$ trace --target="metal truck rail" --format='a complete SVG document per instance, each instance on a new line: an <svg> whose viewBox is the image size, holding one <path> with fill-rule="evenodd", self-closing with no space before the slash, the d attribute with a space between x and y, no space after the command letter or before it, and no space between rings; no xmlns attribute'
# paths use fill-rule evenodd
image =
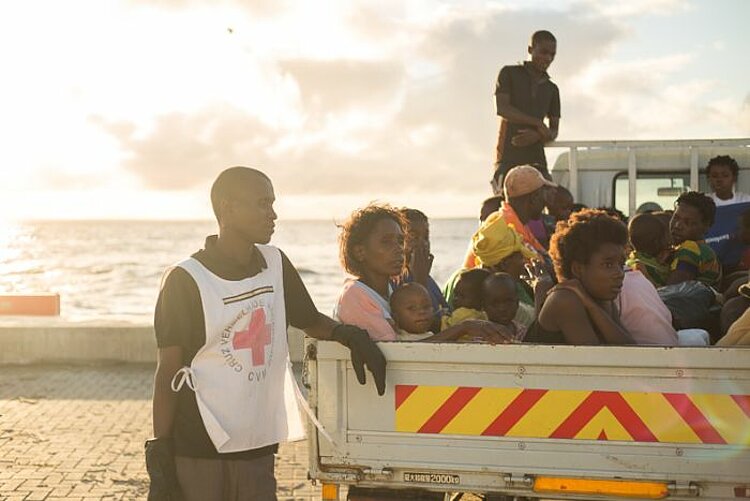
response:
<svg viewBox="0 0 750 501"><path fill-rule="evenodd" d="M337 484L398 489L415 488L441 492L499 493L510 496L588 499L735 499L750 496L750 350L715 348L609 347L404 343L379 343L388 362L386 395L378 397L373 384L358 385L346 349L330 341L309 344L305 378L312 407L333 443L313 427L310 431L310 477L324 483L324 499L337 499Z"/></svg>
<svg viewBox="0 0 750 501"><path fill-rule="evenodd" d="M610 168L617 170L616 165L622 164L628 175L628 214L633 215L636 209L636 175L644 169L689 170L689 185L692 190L699 191L699 171L710 157L720 154L732 154L744 168L748 167L747 160L750 156L750 138L732 138L728 139L649 140L613 140L557 141L547 144L546 148L566 148L568 151L560 155L552 170L554 178L554 172L565 171L564 183L571 192L575 200L579 200L582 190L592 189L585 183L581 184L580 174L582 170L593 167L605 169ZM648 156L655 151L662 154L661 159L655 159L638 158ZM587 165L582 168L580 156L591 157Z"/></svg>

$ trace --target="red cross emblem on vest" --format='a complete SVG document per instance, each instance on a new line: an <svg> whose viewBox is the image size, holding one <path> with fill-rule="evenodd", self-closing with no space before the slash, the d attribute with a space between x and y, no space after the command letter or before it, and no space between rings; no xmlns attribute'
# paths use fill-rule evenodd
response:
<svg viewBox="0 0 750 501"><path fill-rule="evenodd" d="M234 336L232 341L232 345L235 350L244 349L250 349L252 353L252 366L265 365L265 347L271 344L272 340L272 324L266 324L266 314L264 308L257 308L252 312L250 320L247 326L244 330L239 330L234 332Z"/></svg>

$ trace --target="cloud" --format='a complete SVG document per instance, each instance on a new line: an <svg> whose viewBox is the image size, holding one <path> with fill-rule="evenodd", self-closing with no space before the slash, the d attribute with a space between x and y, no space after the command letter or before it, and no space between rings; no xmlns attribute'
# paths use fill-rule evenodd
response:
<svg viewBox="0 0 750 501"><path fill-rule="evenodd" d="M131 4L135 5L177 10L181 10L198 7L235 6L243 9L254 15L273 15L284 11L287 7L287 2L283 0L184 0L126 0Z"/></svg>
<svg viewBox="0 0 750 501"><path fill-rule="evenodd" d="M126 122L102 123L102 127L119 140L126 155L123 165L125 169L138 176L147 188L170 190L190 189L200 185L211 179L222 169L231 165L247 163L253 161L262 164L267 158L264 152L274 139L272 131L269 127L248 114L225 106L189 114L176 112L159 117L149 133L141 138L134 125Z"/></svg>
<svg viewBox="0 0 750 501"><path fill-rule="evenodd" d="M560 139L673 137L689 130L690 124L721 123L730 107L706 98L717 86L712 80L679 78L680 73L695 60L693 54L681 53L632 61L611 60L611 53L630 32L622 19L605 14L585 2L557 12L500 8L473 11L444 8L427 22L395 22L387 16L377 17L371 29L362 31L355 51L363 57L321 58L269 56L264 60L266 95L275 96L273 111L260 112L245 103L214 101L197 110L162 113L147 125L119 120L101 124L118 140L126 156L124 167L152 189L187 189L208 183L222 168L241 163L266 169L279 189L288 194L397 193L409 191L434 192L436 187L462 193L486 193L497 132L493 99L494 83L500 67L525 59L529 33L544 27L558 37L558 55L550 73L561 89L563 118ZM352 9L346 18L361 25L368 16L368 8ZM680 7L674 2L665 0L654 5L664 9ZM638 9L648 11L646 3L638 3Z"/></svg>
<svg viewBox="0 0 750 501"><path fill-rule="evenodd" d="M345 60L320 61L298 59L296 60L284 60L279 63L282 72L289 74L298 84L306 111L314 112L335 113L347 108L375 108L380 105L391 101L397 96L406 74L402 65L396 61L371 62L367 61Z"/></svg>
<svg viewBox="0 0 750 501"><path fill-rule="evenodd" d="M683 77L685 68L699 64L700 58L692 52L661 57L645 58L637 61L607 62L591 66L585 71L570 80L568 99L562 103L575 113L575 120L564 121L565 139L682 139L690 137L723 137L744 134L737 103L720 94L723 83L711 75L691 78Z"/></svg>
<svg viewBox="0 0 750 501"><path fill-rule="evenodd" d="M103 173L87 173L83 174L66 172L49 168L45 168L34 173L31 183L31 186L37 187L52 186L61 191L72 190L85 190L100 187L107 183L107 175Z"/></svg>
<svg viewBox="0 0 750 501"><path fill-rule="evenodd" d="M685 0L630 0L626 2L613 2L610 0L588 0L584 3L602 15L612 17L632 16L649 14L664 15L672 14L678 11L683 11L692 8L691 3Z"/></svg>

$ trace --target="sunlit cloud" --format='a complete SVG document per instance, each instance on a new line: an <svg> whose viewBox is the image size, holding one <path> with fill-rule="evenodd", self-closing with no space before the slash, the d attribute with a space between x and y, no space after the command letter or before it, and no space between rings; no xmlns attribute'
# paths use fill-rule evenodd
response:
<svg viewBox="0 0 750 501"><path fill-rule="evenodd" d="M650 14L664 15L671 14L681 10L686 10L691 8L691 2L684 0L630 0L626 2L614 2L606 0L585 0L584 3L603 15L612 17L631 16Z"/></svg>
<svg viewBox="0 0 750 501"><path fill-rule="evenodd" d="M636 20L654 15L666 23L675 14L697 8L690 3L673 0L634 1L623 5L595 0L560 2L549 8L546 1L470 2L430 1L372 3L338 0L323 9L315 2L160 0L50 2L34 0L0 6L0 56L5 70L0 102L0 127L14 136L2 150L5 189L19 192L19 200L33 200L37 208L17 209L18 214L84 214L88 208L71 206L111 199L118 188L134 198L141 191L147 203L107 210L111 216L151 217L160 193L183 212L223 167L240 164L260 167L271 174L279 192L306 202L316 195L335 212L348 195L360 200L371 194L428 201L437 184L467 201L486 197L497 128L492 92L499 67L525 59L529 34L540 27L552 30L559 39L558 56L550 72L562 95L561 139L697 137L737 136L750 134L750 94L728 94L721 78L693 71L705 57L731 53L732 45L712 35L703 46L661 48L658 54L615 58L619 47L633 39ZM474 205L455 199L456 214L474 214ZM54 210L55 203L67 206L65 211ZM443 210L436 201L431 210Z"/></svg>

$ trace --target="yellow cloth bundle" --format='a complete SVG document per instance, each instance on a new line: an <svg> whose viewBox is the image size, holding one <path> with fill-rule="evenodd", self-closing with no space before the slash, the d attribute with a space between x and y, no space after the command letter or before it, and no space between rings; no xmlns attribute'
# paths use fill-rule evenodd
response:
<svg viewBox="0 0 750 501"><path fill-rule="evenodd" d="M482 320L487 320L486 314L482 311L464 307L460 307L453 311L453 313L449 316L443 316L441 322L441 331L458 324L466 320L471 320L475 319Z"/></svg>
<svg viewBox="0 0 750 501"><path fill-rule="evenodd" d="M501 212L497 211L489 216L482 225L472 237L472 248L477 260L477 265L494 266L515 252L521 252L526 259L533 259L536 255L525 246L521 237L515 230L506 223Z"/></svg>

